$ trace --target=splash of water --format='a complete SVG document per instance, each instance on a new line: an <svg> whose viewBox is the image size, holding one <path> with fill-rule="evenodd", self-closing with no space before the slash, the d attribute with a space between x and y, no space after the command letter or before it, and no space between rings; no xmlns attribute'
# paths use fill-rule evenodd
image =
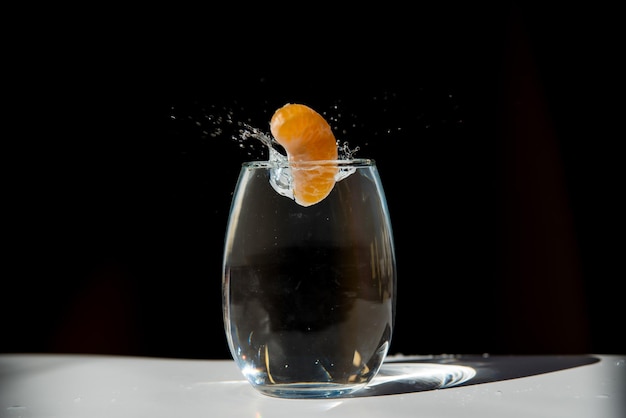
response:
<svg viewBox="0 0 626 418"><path fill-rule="evenodd" d="M292 174L288 164L288 157L283 147L270 134L247 122L237 121L234 108L212 106L210 107L198 107L191 109L193 113L186 113L185 109L176 109L172 106L170 116L172 120L182 121L188 129L194 129L202 139L209 139L228 136L238 144L241 149L246 151L249 159L267 161L275 167L270 170L270 184L278 194L294 199ZM342 142L337 140L338 160L352 160L361 147L351 148L347 140ZM334 178L336 182L343 180L354 172L354 168L341 167ZM339 112L335 115L326 115L330 122L337 124L342 115L335 106L334 111ZM332 129L337 130L337 125Z"/></svg>
<svg viewBox="0 0 626 418"><path fill-rule="evenodd" d="M256 128L242 122L242 127L239 131L239 137L243 141L254 138L260 141L263 145L267 147L269 155L268 161L275 166L270 171L270 183L276 192L283 196L294 199L293 191L291 170L287 164L288 159L282 147L272 136ZM351 150L347 140L340 144L338 140L338 149L339 159L344 160L349 160L353 159L354 154L359 150L358 146ZM340 168L335 177L336 182L340 181L352 174L356 170L353 168Z"/></svg>

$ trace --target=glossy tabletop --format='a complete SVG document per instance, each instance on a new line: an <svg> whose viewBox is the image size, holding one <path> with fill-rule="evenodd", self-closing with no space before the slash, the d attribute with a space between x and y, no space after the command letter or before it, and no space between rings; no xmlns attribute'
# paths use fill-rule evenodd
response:
<svg viewBox="0 0 626 418"><path fill-rule="evenodd" d="M332 417L499 417L568 417L624 417L626 396L626 356L616 355L539 356L498 356L478 355L389 357L370 386L358 394L339 399L299 400L274 398L259 394L245 381L232 360L200 360L90 355L4 354L0 358L0 417L151 417L246 417L255 418L294 417L301 418L327 416Z"/></svg>

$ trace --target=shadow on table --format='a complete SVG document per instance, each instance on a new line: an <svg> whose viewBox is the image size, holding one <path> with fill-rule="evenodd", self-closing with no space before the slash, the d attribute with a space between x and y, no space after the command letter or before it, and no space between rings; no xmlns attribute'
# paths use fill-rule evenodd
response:
<svg viewBox="0 0 626 418"><path fill-rule="evenodd" d="M358 392L344 397L365 397L408 393L508 380L558 371L591 364L601 361L597 357L585 355L547 356L529 355L531 356L459 356L390 358L384 363L378 374L366 388Z"/></svg>

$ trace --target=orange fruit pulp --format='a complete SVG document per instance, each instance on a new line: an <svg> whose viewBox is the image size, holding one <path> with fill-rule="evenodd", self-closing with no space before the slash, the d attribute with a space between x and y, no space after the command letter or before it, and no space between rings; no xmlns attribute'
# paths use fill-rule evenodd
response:
<svg viewBox="0 0 626 418"><path fill-rule="evenodd" d="M335 184L335 179L338 169L336 163L328 163L338 159L338 149L336 140L329 124L319 113L304 104L288 104L276 110L270 121L270 130L274 138L285 150L292 173L294 198L297 203L303 206L311 206L321 201L330 194Z"/></svg>

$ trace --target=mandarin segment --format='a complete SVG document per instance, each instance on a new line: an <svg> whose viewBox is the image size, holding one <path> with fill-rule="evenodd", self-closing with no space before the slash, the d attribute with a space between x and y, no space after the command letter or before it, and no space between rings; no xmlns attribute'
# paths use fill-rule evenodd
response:
<svg viewBox="0 0 626 418"><path fill-rule="evenodd" d="M274 138L285 149L292 171L294 200L302 206L309 206L317 203L324 199L333 189L338 168L335 164L327 162L337 160L338 152L336 140L330 126L321 115L306 105L298 104L286 104L275 112L270 121L270 130ZM321 162L312 164L309 162Z"/></svg>

